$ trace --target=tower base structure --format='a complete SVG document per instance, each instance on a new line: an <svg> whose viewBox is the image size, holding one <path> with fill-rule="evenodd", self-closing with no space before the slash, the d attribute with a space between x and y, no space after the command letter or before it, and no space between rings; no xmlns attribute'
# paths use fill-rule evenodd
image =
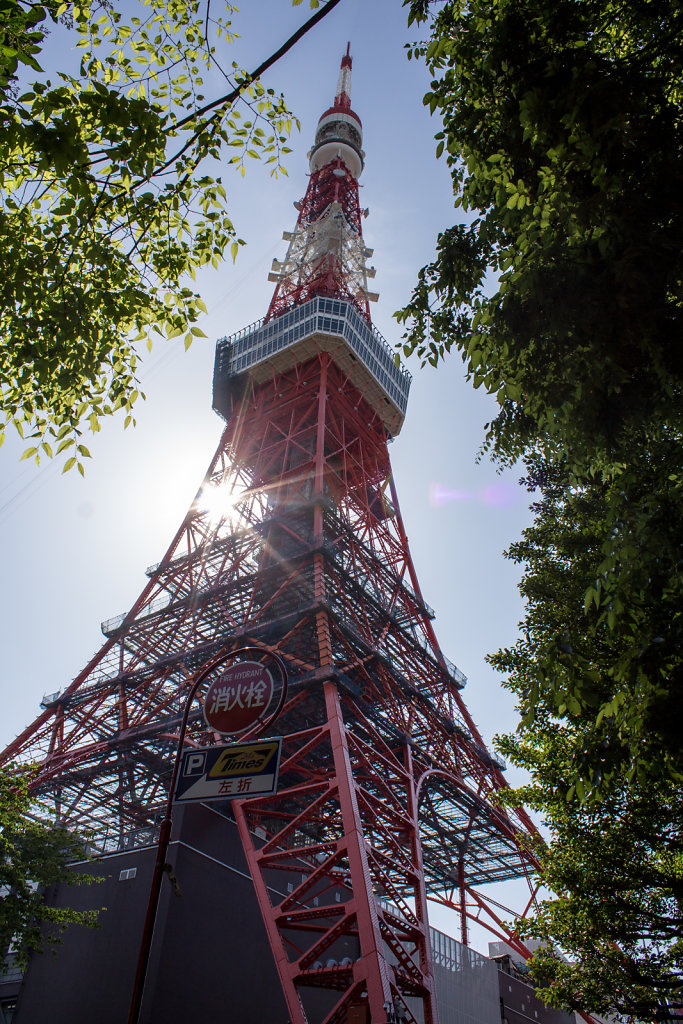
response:
<svg viewBox="0 0 683 1024"><path fill-rule="evenodd" d="M140 1024L184 1024L188 1021L226 1021L232 1024L287 1024L289 1016L258 907L256 895L230 806L189 805L176 813L169 853L173 882L163 887ZM119 1024L126 1019L155 854L151 833L128 835L124 849L111 850L99 858L96 869L103 881L94 885L58 886L47 895L54 904L101 911L99 929L71 929L56 958L49 954L34 955L19 989L11 1024ZM500 1024L499 979L495 962L431 928L436 998L441 1024ZM325 1020L335 1001L334 992L320 988L306 1004L310 1020ZM325 966L328 970L359 960L359 943L348 939L339 943ZM346 1010L345 1024L370 1024L367 1000L361 999ZM418 1024L425 1020L419 1000L406 1000ZM282 873L280 897L293 885L290 873ZM91 860L73 867L78 872L94 869ZM0 1011L4 1001L0 975Z"/></svg>
<svg viewBox="0 0 683 1024"><path fill-rule="evenodd" d="M386 421L359 392L357 372L335 361L335 333L307 357L258 382L234 374L221 396L229 421L196 499L163 560L147 571L151 580L129 613L103 623L106 645L69 688L51 697L42 716L7 752L41 764L34 785L63 821L95 831L101 846L122 849L157 825L165 800L184 702L195 676L218 651L254 645L285 659L291 681L283 711L269 731L284 741L277 793L231 801L228 850L239 842L241 856L226 868L225 879L250 878L248 903L269 949L290 1024L347 1024L350 1011L365 1008L371 1024L385 1024L397 1013L409 1024L435 1024L439 1020L427 896L459 910L464 943L469 919L478 920L524 955L525 947L502 923L504 912L482 894L482 885L531 875L536 863L527 843L533 827L522 810L505 809L496 796L505 786L501 765L488 752L460 696L465 677L442 654L412 565L388 457ZM235 938L229 910L233 899L220 892L218 920L208 928L207 965L223 926ZM202 719L200 702L190 717L189 743L200 747L217 741ZM122 956L117 972L125 973L134 939L116 926L111 956ZM178 897L178 907L214 902L210 883L200 894ZM187 943L204 928L200 915L177 932ZM226 855L212 839L205 853L216 870ZM163 943L175 974L181 947L171 938ZM177 847L183 860L197 844L190 833ZM165 1006L166 986L159 981L156 998Z"/></svg>

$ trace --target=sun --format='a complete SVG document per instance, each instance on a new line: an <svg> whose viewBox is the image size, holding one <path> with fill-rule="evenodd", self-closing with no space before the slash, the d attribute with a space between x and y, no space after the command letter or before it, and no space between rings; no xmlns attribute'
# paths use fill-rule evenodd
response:
<svg viewBox="0 0 683 1024"><path fill-rule="evenodd" d="M244 492L236 491L228 482L220 481L216 483L205 483L194 502L194 507L205 514L212 525L218 525L225 520L231 518L236 508L245 497Z"/></svg>

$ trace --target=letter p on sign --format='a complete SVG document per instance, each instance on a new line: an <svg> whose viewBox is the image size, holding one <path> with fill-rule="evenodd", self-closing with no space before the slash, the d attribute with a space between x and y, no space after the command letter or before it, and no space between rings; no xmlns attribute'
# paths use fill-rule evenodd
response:
<svg viewBox="0 0 683 1024"><path fill-rule="evenodd" d="M194 776L203 774L205 766L206 755L202 752L189 755L186 761L184 774L187 776Z"/></svg>

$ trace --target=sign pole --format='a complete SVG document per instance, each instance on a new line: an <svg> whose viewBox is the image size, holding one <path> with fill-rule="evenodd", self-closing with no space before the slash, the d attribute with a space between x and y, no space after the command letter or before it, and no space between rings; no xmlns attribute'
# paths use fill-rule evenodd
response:
<svg viewBox="0 0 683 1024"><path fill-rule="evenodd" d="M217 655L205 667L192 685L185 702L164 817L160 826L156 858L151 884L148 905L142 935L138 960L128 1016L128 1024L138 1024L150 954L162 882L172 827L172 814L174 797L191 704L200 686L209 673L224 662L244 654L255 652L261 656L266 655L276 661L282 675L282 691L275 713L262 722L255 735L259 736L279 714L284 703L288 680L287 668L279 655L253 646L249 646Z"/></svg>

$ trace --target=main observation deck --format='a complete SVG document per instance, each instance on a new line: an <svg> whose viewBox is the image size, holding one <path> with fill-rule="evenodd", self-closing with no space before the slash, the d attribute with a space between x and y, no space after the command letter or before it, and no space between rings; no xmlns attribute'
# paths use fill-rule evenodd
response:
<svg viewBox="0 0 683 1024"><path fill-rule="evenodd" d="M295 363L304 363L323 351L328 352L381 418L390 436L398 435L404 420L412 376L406 369L396 365L394 351L374 327L368 323L350 300L318 296L267 322L261 320L239 332L217 341L213 385L213 409L228 421L232 412L230 398L246 374L258 384Z"/></svg>

